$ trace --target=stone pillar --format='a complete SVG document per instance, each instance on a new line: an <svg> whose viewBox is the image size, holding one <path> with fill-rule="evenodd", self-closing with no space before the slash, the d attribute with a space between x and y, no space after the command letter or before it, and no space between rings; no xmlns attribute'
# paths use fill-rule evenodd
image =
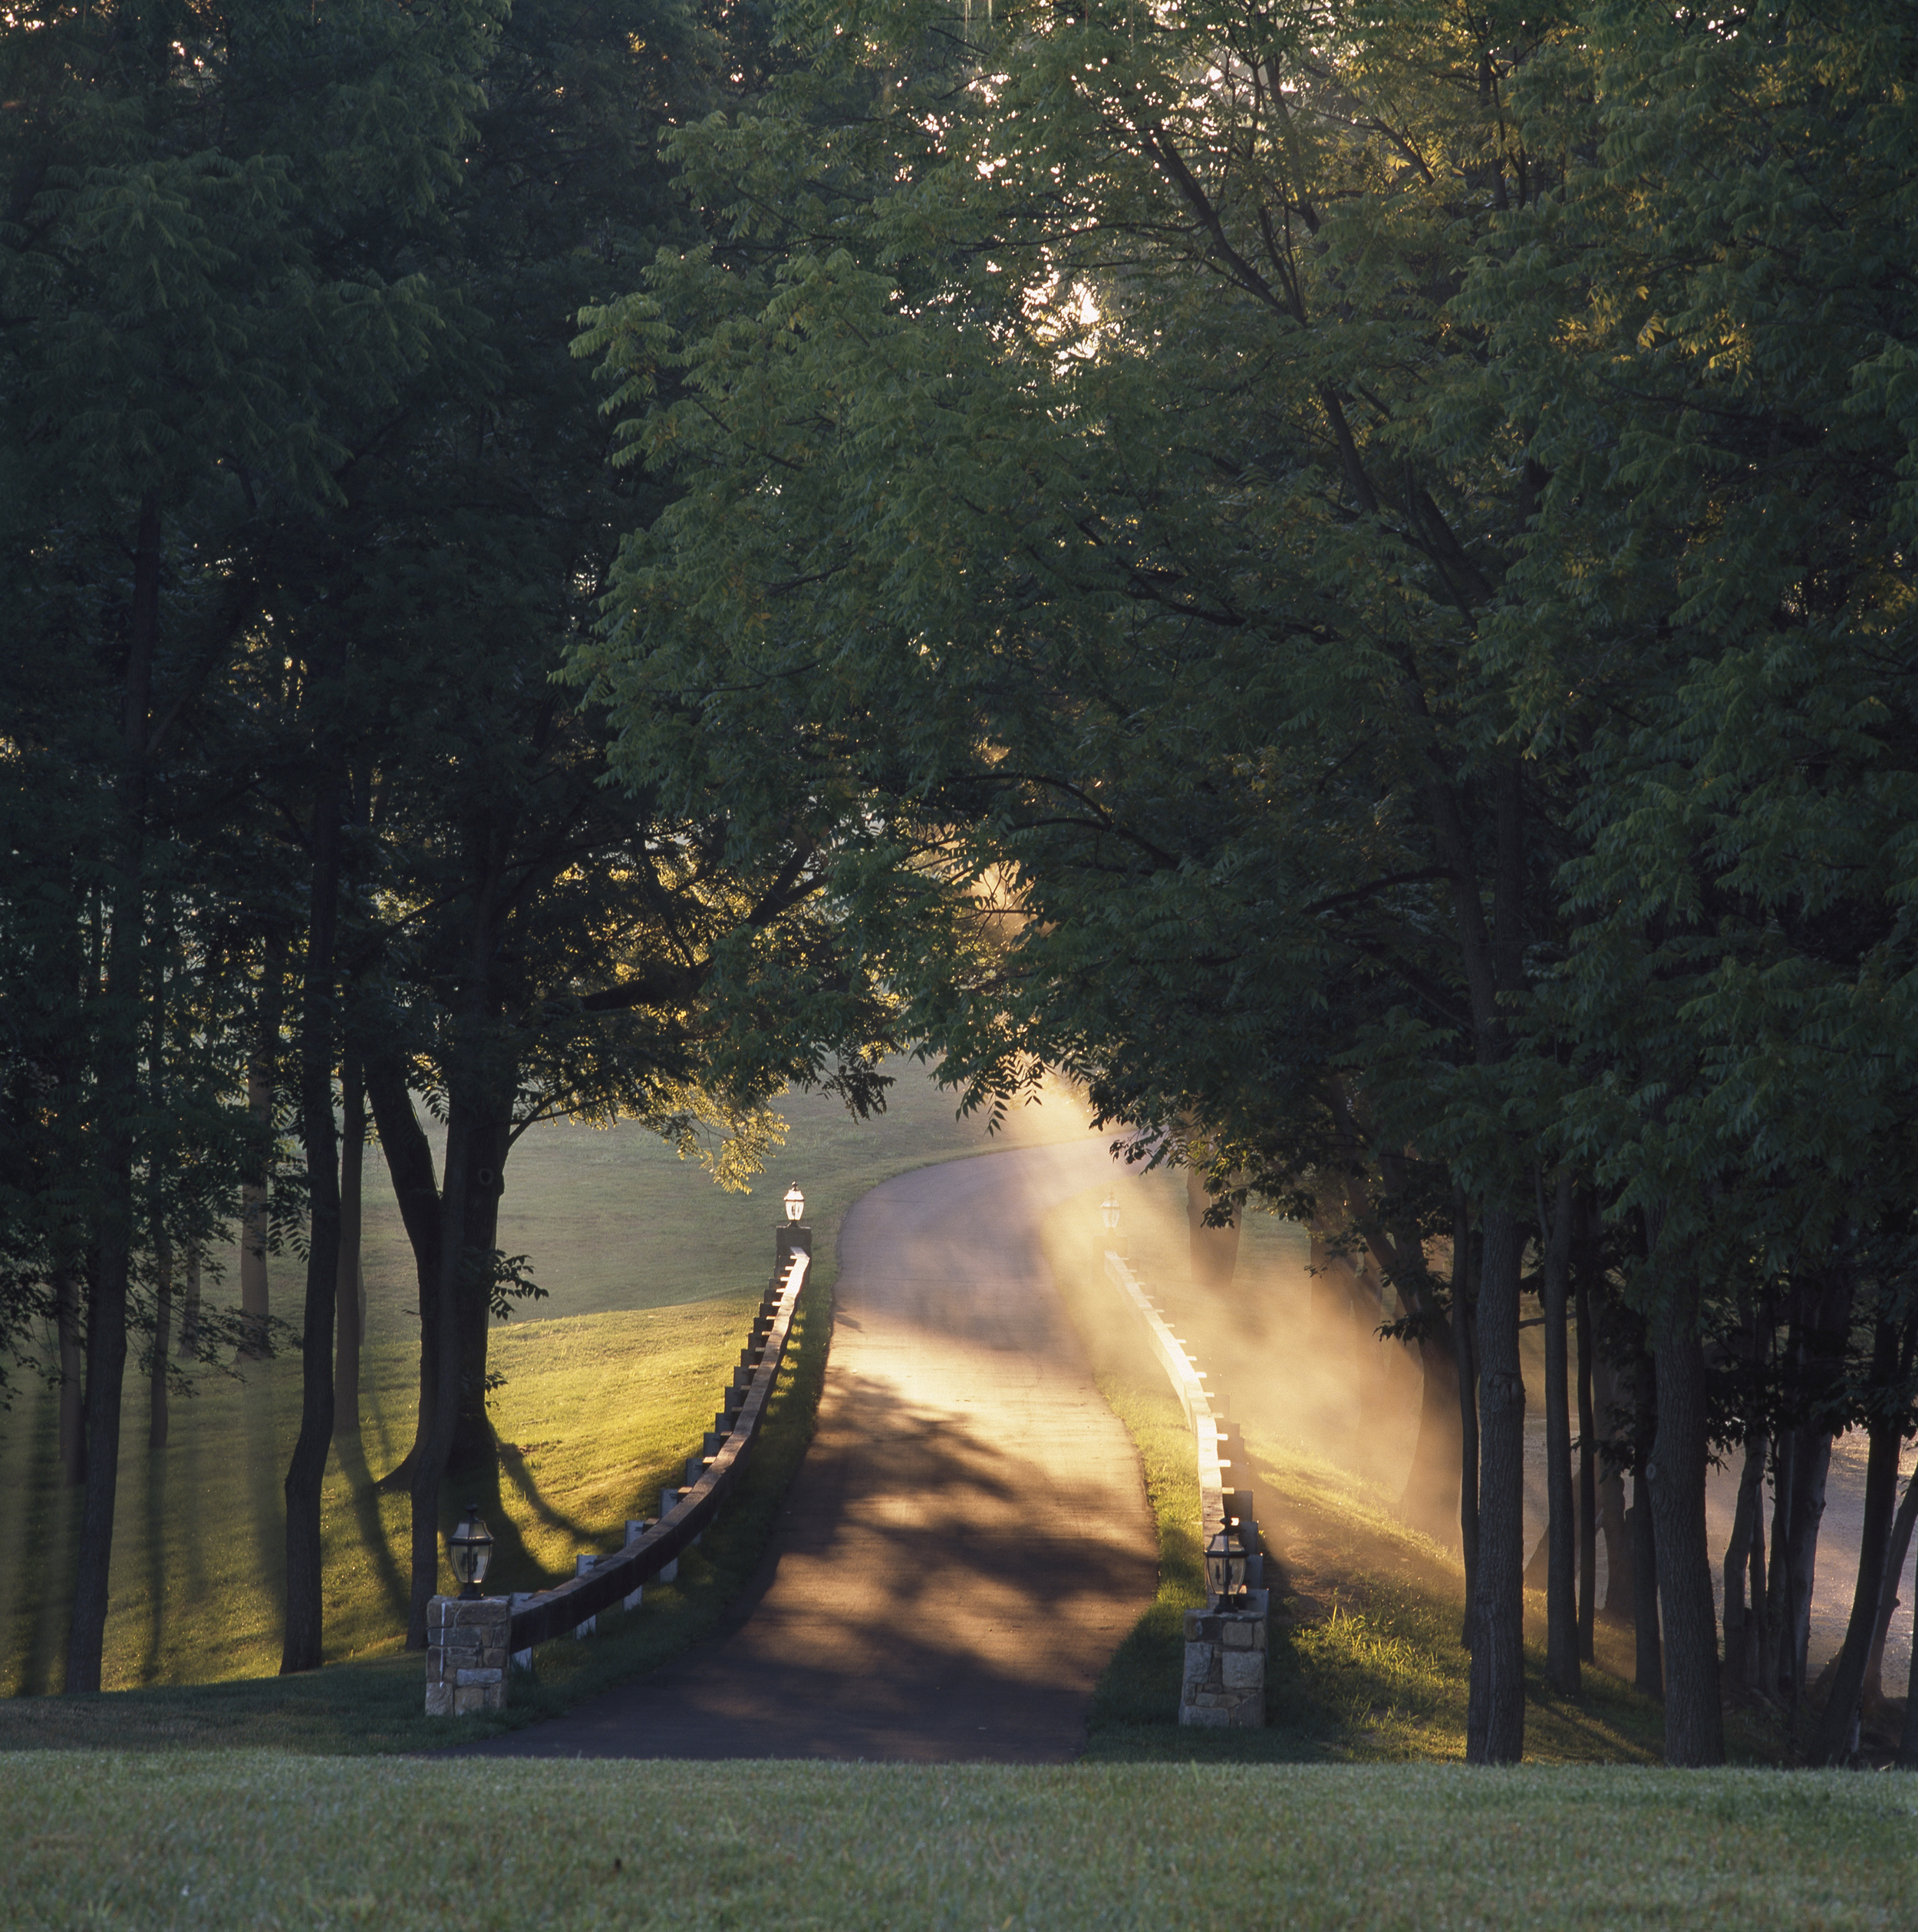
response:
<svg viewBox="0 0 1918 1932"><path fill-rule="evenodd" d="M1180 1724L1220 1728L1262 1728L1264 1722L1264 1700L1270 1595L1263 1589L1248 1590L1245 1607L1225 1610L1212 1603L1204 1611L1187 1611L1184 1618L1185 1663L1179 1718Z"/></svg>
<svg viewBox="0 0 1918 1932"><path fill-rule="evenodd" d="M509 1598L463 1599L437 1595L429 1602L427 1665L425 1709L427 1715L457 1716L503 1708L506 1702L511 1606Z"/></svg>

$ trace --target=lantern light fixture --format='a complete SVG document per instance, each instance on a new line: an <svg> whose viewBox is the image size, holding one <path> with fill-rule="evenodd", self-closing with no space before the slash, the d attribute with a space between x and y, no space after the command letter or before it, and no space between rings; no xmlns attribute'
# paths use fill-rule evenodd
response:
<svg viewBox="0 0 1918 1932"><path fill-rule="evenodd" d="M494 1540L480 1513L478 1504L469 1502L461 1520L447 1538L449 1561L455 1577L462 1586L460 1593L462 1600L479 1600L483 1595L481 1586L491 1558Z"/></svg>
<svg viewBox="0 0 1918 1932"><path fill-rule="evenodd" d="M1109 1193L1101 1205L1101 1215L1104 1227L1109 1231L1116 1231L1120 1224L1120 1205L1115 1194Z"/></svg>
<svg viewBox="0 0 1918 1932"><path fill-rule="evenodd" d="M1235 1535L1233 1521L1229 1518L1208 1538L1204 1553L1208 1590L1221 1608L1235 1608L1243 1604L1246 1587L1246 1554L1241 1539Z"/></svg>
<svg viewBox="0 0 1918 1932"><path fill-rule="evenodd" d="M805 1197L796 1182L788 1190L784 1198L785 1212L789 1223L797 1224L802 1219L805 1203Z"/></svg>

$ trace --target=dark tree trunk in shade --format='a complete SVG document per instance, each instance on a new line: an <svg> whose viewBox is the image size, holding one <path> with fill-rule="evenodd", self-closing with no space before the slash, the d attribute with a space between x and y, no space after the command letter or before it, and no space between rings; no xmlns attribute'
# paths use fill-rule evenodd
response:
<svg viewBox="0 0 1918 1932"><path fill-rule="evenodd" d="M155 1235L156 1289L155 1330L149 1375L149 1449L157 1450L166 1447L169 1433L168 1387L168 1352L171 1336L174 1261L172 1242L163 1228Z"/></svg>
<svg viewBox="0 0 1918 1932"><path fill-rule="evenodd" d="M1462 1640L1468 1649L1474 1640L1474 1622L1479 1545L1478 1515L1480 1466L1477 1352L1474 1339L1475 1324L1471 1261L1471 1227L1462 1195L1455 1200L1452 1274L1453 1336L1458 1366L1457 1383L1460 1416L1460 1468L1459 1519L1466 1594Z"/></svg>
<svg viewBox="0 0 1918 1932"><path fill-rule="evenodd" d="M1575 1324L1577 1354L1576 1392L1579 1442L1577 1472L1579 1545L1577 1556L1579 1652L1584 1662L1594 1660L1597 1606L1597 1555L1598 1531L1597 1462L1592 1355L1593 1344L1587 1268L1580 1267L1576 1276Z"/></svg>
<svg viewBox="0 0 1918 1932"><path fill-rule="evenodd" d="M506 1102L497 1102L497 1116L476 1122L473 1136L464 1237L467 1264L463 1276L460 1310L460 1347L457 1416L447 1465L450 1471L491 1470L496 1461L497 1441L487 1409L487 1392L494 1258L498 1249L498 1213L504 1185L503 1168L509 1148Z"/></svg>
<svg viewBox="0 0 1918 1932"><path fill-rule="evenodd" d="M1548 1522L1547 1677L1553 1689L1563 1696L1577 1696L1581 1686L1577 1585L1577 1528L1572 1462L1567 1332L1569 1278L1575 1206L1572 1178L1567 1171L1559 1176L1548 1208L1541 1185L1541 1238L1545 1241L1542 1297L1544 1321Z"/></svg>
<svg viewBox="0 0 1918 1932"><path fill-rule="evenodd" d="M1911 1648L1911 1661L1908 1676L1906 1703L1896 1762L1900 1769L1918 1770L1918 1636L1915 1636Z"/></svg>
<svg viewBox="0 0 1918 1932"><path fill-rule="evenodd" d="M1724 1558L1723 1586L1725 1681L1738 1689L1751 1689L1757 1682L1758 1622L1763 1609L1761 1592L1756 1604L1748 1602L1747 1580L1751 1570L1753 1541L1762 1535L1763 1479L1769 1456L1769 1437L1761 1432L1747 1436L1733 1520Z"/></svg>
<svg viewBox="0 0 1918 1932"><path fill-rule="evenodd" d="M1609 1622L1623 1625L1632 1621L1636 1611L1632 1540L1629 1531L1625 1479L1618 1465L1600 1456L1597 1476L1599 1527L1606 1543L1607 1591L1599 1613ZM1614 1366L1595 1344L1592 1364L1595 1425L1600 1441L1611 1443L1630 1433L1633 1425L1630 1406ZM1595 1326L1598 1319L1600 1294L1595 1286L1590 1291Z"/></svg>
<svg viewBox="0 0 1918 1932"><path fill-rule="evenodd" d="M142 500L137 527L121 724L121 767L117 787L119 832L108 897L111 912L97 1063L96 1128L100 1202L87 1330L84 1447L86 1464L65 1674L69 1693L101 1689L127 1348L127 1314L133 1234L134 1126L139 1105L139 1049L143 936L147 745L153 655L158 634L161 562L161 513L151 493Z"/></svg>
<svg viewBox="0 0 1918 1932"><path fill-rule="evenodd" d="M85 1465L84 1429L85 1344L82 1304L82 1280L78 1269L68 1265L56 1271L53 1281L60 1370L58 1438L63 1483L76 1488L84 1482Z"/></svg>
<svg viewBox="0 0 1918 1932"><path fill-rule="evenodd" d="M369 1062L367 1069L367 1086L387 1169L414 1259L420 1324L419 1394L414 1441L401 1462L381 1481L383 1489L410 1488L412 1472L431 1427L439 1383L441 1200L430 1144L417 1117L400 1067L388 1062Z"/></svg>
<svg viewBox="0 0 1918 1932"><path fill-rule="evenodd" d="M1897 1762L1900 1769L1918 1769L1918 1630L1915 1628L1907 1682L1906 1696Z"/></svg>
<svg viewBox="0 0 1918 1932"><path fill-rule="evenodd" d="M1903 1576L1909 1555L1915 1522L1918 1523L1918 1471L1908 1481L1894 1521L1861 1697L1862 1707L1867 1716L1873 1714L1883 1700L1883 1662L1891 1620L1898 1607Z"/></svg>
<svg viewBox="0 0 1918 1932"><path fill-rule="evenodd" d="M466 1255L466 1189L473 1165L472 1148L477 1126L471 1101L462 1097L463 1082L451 1081L440 1221L440 1275L433 1307L437 1362L430 1410L423 1410L423 1434L414 1452L409 1479L410 1591L407 1649L422 1650L426 1646L427 1606L436 1591L439 1575L440 1492L458 1421L461 1340L460 1279ZM472 1011L463 1017L462 1038L455 1048L456 1060L477 1054L480 1014Z"/></svg>
<svg viewBox="0 0 1918 1932"><path fill-rule="evenodd" d="M1892 1406L1894 1387L1905 1382L1909 1352L1897 1323L1881 1315L1875 1322L1870 1386L1876 1402L1868 1429L1867 1459L1860 1551L1851 1612L1811 1756L1828 1765L1842 1765L1850 1759L1879 1605L1887 1570L1906 1404Z"/></svg>
<svg viewBox="0 0 1918 1932"><path fill-rule="evenodd" d="M1648 1488L1642 1468L1633 1472L1626 1524L1632 1553L1633 1616L1635 1642L1635 1686L1643 1693L1661 1699L1663 1694L1663 1671L1659 1629L1655 1534Z"/></svg>
<svg viewBox="0 0 1918 1932"><path fill-rule="evenodd" d="M357 1436L360 1431L359 1396L364 1318L361 1246L363 1215L364 1159L367 1131L366 1096L361 1063L357 1053L348 1053L342 1063L339 1253L336 1279L335 1434Z"/></svg>
<svg viewBox="0 0 1918 1932"><path fill-rule="evenodd" d="M1758 1688L1770 1681L1765 1673L1776 1657L1771 1642L1765 1582L1767 1573L1764 1492L1761 1481L1753 1523L1748 1576L1748 1615L1751 1640L1748 1653L1750 1687Z"/></svg>
<svg viewBox="0 0 1918 1932"><path fill-rule="evenodd" d="M1501 1205L1486 1208L1478 1284L1477 1332L1481 1440L1478 1549L1467 1736L1467 1761L1478 1763L1516 1762L1522 1756L1524 1724L1523 1627L1524 1395L1518 1340L1522 1235L1518 1215Z"/></svg>
<svg viewBox="0 0 1918 1932"><path fill-rule="evenodd" d="M1807 1426L1789 1431L1791 1480L1775 1508L1772 1600L1768 1608L1777 1647L1779 1688L1788 1703L1794 1736L1802 1700L1809 1686L1807 1677L1811 1602L1815 1581L1817 1544L1824 1507L1833 1437L1826 1429Z"/></svg>
<svg viewBox="0 0 1918 1932"><path fill-rule="evenodd" d="M201 1300L201 1259L197 1245L189 1247L185 1260L185 1279L178 1344L178 1359L183 1360L195 1359L199 1344Z"/></svg>
<svg viewBox="0 0 1918 1932"><path fill-rule="evenodd" d="M318 666L312 683L321 767L313 807L311 888L300 1023L301 1113L311 1212L302 1329L301 1425L283 1486L286 1506L286 1597L282 1675L317 1669L323 1661L322 1489L334 1416L334 1324L339 1271L341 1198L332 1081L336 1020L334 952L340 872L343 764L336 724L328 713L338 700L344 654L336 650Z"/></svg>
<svg viewBox="0 0 1918 1932"><path fill-rule="evenodd" d="M1705 1498L1708 1462L1708 1384L1702 1344L1689 1306L1669 1311L1655 1348L1658 1415L1652 1463L1647 1472L1656 1536L1657 1580L1665 1682L1665 1757L1668 1765L1696 1767L1722 1763L1724 1745L1717 1624L1712 1584Z"/></svg>
<svg viewBox="0 0 1918 1932"><path fill-rule="evenodd" d="M247 1105L262 1142L272 1134L289 941L288 929L277 925L269 931L263 944L261 987L247 1073ZM271 1353L269 1238L270 1218L269 1188L265 1168L242 1179L239 1281L242 1323L239 1360L262 1360ZM255 1152L262 1163L270 1158L262 1147Z"/></svg>

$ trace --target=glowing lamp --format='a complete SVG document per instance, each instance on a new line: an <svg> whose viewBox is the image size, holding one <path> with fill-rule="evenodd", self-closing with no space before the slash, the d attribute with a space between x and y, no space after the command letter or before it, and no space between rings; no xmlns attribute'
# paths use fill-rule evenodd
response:
<svg viewBox="0 0 1918 1932"><path fill-rule="evenodd" d="M789 1223L797 1224L801 1221L805 1204L805 1198L800 1187L796 1183L788 1189L784 1197L785 1213Z"/></svg>
<svg viewBox="0 0 1918 1932"><path fill-rule="evenodd" d="M1246 1585L1246 1555L1242 1545L1234 1535L1229 1520L1208 1538L1205 1555L1208 1589L1222 1607L1236 1607L1243 1601Z"/></svg>
<svg viewBox="0 0 1918 1932"><path fill-rule="evenodd" d="M1120 1205L1115 1195L1109 1193L1101 1205L1100 1211L1104 1227L1109 1231L1116 1231L1119 1225L1120 1215Z"/></svg>
<svg viewBox="0 0 1918 1932"><path fill-rule="evenodd" d="M480 1513L477 1503L469 1503L461 1520L447 1538L449 1561L456 1580L461 1584L460 1598L476 1601L483 1596L481 1584L490 1561L494 1540Z"/></svg>

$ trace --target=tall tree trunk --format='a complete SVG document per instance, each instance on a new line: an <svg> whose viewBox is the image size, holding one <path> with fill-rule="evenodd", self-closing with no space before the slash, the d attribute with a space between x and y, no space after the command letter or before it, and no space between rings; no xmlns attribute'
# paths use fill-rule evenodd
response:
<svg viewBox="0 0 1918 1932"><path fill-rule="evenodd" d="M1623 1625L1635 1615L1633 1545L1629 1528L1624 1478L1618 1462L1602 1459L1597 1482L1600 1527L1604 1538L1607 1561L1607 1592L1600 1613L1610 1622ZM1595 1344L1592 1364L1596 1425L1601 1442L1614 1442L1632 1429L1630 1412L1616 1370L1602 1347ZM1600 1290L1595 1284L1591 1291L1595 1327L1603 1302Z"/></svg>
<svg viewBox="0 0 1918 1932"><path fill-rule="evenodd" d="M335 1030L334 960L340 869L341 777L338 724L331 714L338 700L343 654L333 650L315 670L311 687L322 765L313 809L311 882L301 1019L301 1113L311 1207L302 1334L301 1425L283 1485L286 1508L286 1605L281 1674L318 1668L323 1660L323 1556L321 1505L325 1469L334 1426L334 1323L340 1261L341 1197L331 1079Z"/></svg>
<svg viewBox="0 0 1918 1932"><path fill-rule="evenodd" d="M1918 1470L1908 1480L1893 1525L1861 1698L1862 1707L1867 1715L1873 1714L1883 1700L1883 1663L1890 1622L1900 1601L1898 1594L1910 1547L1915 1521L1918 1522Z"/></svg>
<svg viewBox="0 0 1918 1932"><path fill-rule="evenodd" d="M1584 1661L1594 1661L1597 1605L1597 1555L1598 1525L1597 1433L1593 1378L1593 1337L1587 1266L1580 1265L1576 1275L1575 1316L1577 1357L1576 1391L1579 1436L1577 1517L1579 1528L1577 1617L1580 1654Z"/></svg>
<svg viewBox="0 0 1918 1932"><path fill-rule="evenodd" d="M499 1206L504 1186L503 1167L510 1146L505 1100L496 1097L486 1107L492 1116L476 1123L471 1144L473 1168L467 1184L465 1245L469 1260L464 1272L460 1313L461 1340L458 1414L448 1464L450 1472L490 1471L496 1465L497 1441L487 1408L493 1257L496 1254Z"/></svg>
<svg viewBox="0 0 1918 1932"><path fill-rule="evenodd" d="M1749 1571L1748 1619L1751 1640L1748 1646L1746 1686L1755 1690L1775 1682L1775 1653L1771 1644L1765 1581L1767 1574L1764 1495L1761 1479L1754 1513Z"/></svg>
<svg viewBox="0 0 1918 1932"><path fill-rule="evenodd" d="M1785 1531L1786 1596L1778 1625L1781 1670L1791 1712L1791 1728L1796 1736L1801 1706L1809 1686L1808 1660L1810 1611L1815 1582L1817 1546L1825 1502L1833 1437L1827 1429L1808 1426L1794 1431L1791 1506Z"/></svg>
<svg viewBox="0 0 1918 1932"><path fill-rule="evenodd" d="M1811 1755L1828 1765L1848 1762L1888 1561L1906 1404L1901 1399L1893 1408L1894 1385L1903 1382L1901 1340L1897 1324L1881 1314L1876 1321L1870 1386L1872 1398L1860 1555L1850 1615Z"/></svg>
<svg viewBox="0 0 1918 1932"><path fill-rule="evenodd" d="M1775 1436L1772 1445L1772 1532L1765 1590L1766 1616L1760 1633L1761 1685L1767 1696L1775 1699L1789 1693L1791 1644L1788 1637L1791 1594L1789 1523L1791 1517L1801 1430L1786 1428Z"/></svg>
<svg viewBox="0 0 1918 1932"><path fill-rule="evenodd" d="M269 1323L270 1311L268 1248L270 1209L268 1166L274 1118L275 1076L280 1042L288 936L283 927L269 931L262 948L262 976L253 1042L247 1065L247 1105L258 1139L255 1156L263 1164L260 1170L242 1176L239 1284L242 1327L239 1354L241 1360L263 1360L271 1353Z"/></svg>
<svg viewBox="0 0 1918 1932"><path fill-rule="evenodd" d="M160 605L161 526L157 498L150 492L141 502L136 533L128 651L121 716L121 769L117 786L118 846L114 861L97 1079L97 1144L100 1151L96 1260L87 1317L84 1426L86 1469L65 1675L68 1693L97 1692L101 1685L117 1484L134 1213L135 1123L138 1110L147 791L147 739Z"/></svg>
<svg viewBox="0 0 1918 1932"><path fill-rule="evenodd" d="M1544 1242L1543 1291L1548 1523L1547 1677L1554 1690L1564 1696L1577 1696L1580 1690L1578 1608L1576 1597L1577 1531L1571 1454L1567 1334L1569 1277L1575 1202L1570 1172L1562 1169L1557 1179L1548 1218L1542 1180L1538 1186L1541 1238Z"/></svg>
<svg viewBox="0 0 1918 1932"><path fill-rule="evenodd" d="M196 1242L189 1246L185 1259L185 1289L182 1305L177 1357L183 1360L194 1359L199 1349L201 1306L201 1258Z"/></svg>
<svg viewBox="0 0 1918 1932"><path fill-rule="evenodd" d="M431 1430L439 1383L442 1213L440 1188L435 1175L430 1144L419 1123L398 1063L371 1059L366 1065L367 1089L396 1200L414 1257L420 1324L420 1390L414 1440L401 1462L381 1479L384 1489L410 1489L414 1470Z"/></svg>
<svg viewBox="0 0 1918 1932"><path fill-rule="evenodd" d="M1705 1496L1709 1457L1707 1379L1703 1350L1689 1300L1666 1310L1654 1350L1658 1411L1653 1460L1648 1472L1656 1543L1657 1590L1665 1667L1665 1757L1668 1765L1695 1767L1723 1762L1724 1744L1716 1617L1712 1589Z"/></svg>
<svg viewBox="0 0 1918 1932"><path fill-rule="evenodd" d="M157 1277L154 1335L149 1380L149 1448L157 1451L166 1446L169 1431L168 1390L168 1351L170 1340L173 1278L173 1252L170 1238L163 1227L157 1230L154 1238Z"/></svg>
<svg viewBox="0 0 1918 1932"><path fill-rule="evenodd" d="M1468 1650L1473 1641L1479 1545L1480 1449L1478 1398L1478 1370L1469 1213L1463 1193L1455 1193L1452 1271L1453 1331L1458 1364L1458 1390L1460 1413L1460 1527L1465 1591L1462 1640Z"/></svg>
<svg viewBox="0 0 1918 1932"><path fill-rule="evenodd" d="M336 1433L357 1436L360 1430L359 1392L361 1354L364 1334L364 1292L361 1248L364 1149L367 1131L366 1097L361 1061L355 1052L345 1055L341 1077L342 1114L339 1260L336 1278L337 1353L334 1371Z"/></svg>
<svg viewBox="0 0 1918 1932"><path fill-rule="evenodd" d="M427 1639L427 1608L435 1594L439 1575L440 1496L459 1417L461 1281L469 1258L463 1243L472 1142L476 1126L471 1100L461 1091L470 1082L470 1067L479 1051L479 1013L469 1013L461 1030L465 1037L456 1047L456 1068L469 1074L467 1080L449 1080L448 1132L442 1192L440 1277L433 1307L438 1371L434 1376L429 1425L417 1448L410 1476L410 1561L409 1650L424 1649Z"/></svg>
<svg viewBox="0 0 1918 1932"><path fill-rule="evenodd" d="M84 1398L85 1357L81 1273L70 1264L57 1268L53 1278L61 1377L58 1415L58 1446L63 1482L69 1487L77 1487L84 1482L85 1466Z"/></svg>
<svg viewBox="0 0 1918 1932"><path fill-rule="evenodd" d="M1761 1534L1764 1472L1769 1456L1769 1437L1762 1430L1747 1436L1732 1527L1723 1561L1725 1680L1740 1689L1749 1687L1755 1678L1756 1620L1747 1602L1746 1585L1754 1538Z"/></svg>
<svg viewBox="0 0 1918 1932"><path fill-rule="evenodd" d="M1522 1756L1524 1719L1523 1664L1523 1514L1524 1393L1518 1347L1521 1235L1518 1217L1503 1205L1488 1205L1485 1211L1478 1304L1481 1449L1478 1557L1467 1735L1467 1761L1478 1763L1517 1762Z"/></svg>
<svg viewBox="0 0 1918 1932"><path fill-rule="evenodd" d="M1642 1469L1633 1473L1631 1505L1626 1513L1626 1525L1633 1554L1632 1571L1635 1650L1635 1686L1646 1694L1662 1699L1664 1693L1664 1674L1659 1627L1656 1539L1649 1487Z"/></svg>
<svg viewBox="0 0 1918 1932"><path fill-rule="evenodd" d="M1896 1762L1900 1769L1918 1770L1918 1633L1915 1631L1907 1680L1907 1690L1899 1746Z"/></svg>

